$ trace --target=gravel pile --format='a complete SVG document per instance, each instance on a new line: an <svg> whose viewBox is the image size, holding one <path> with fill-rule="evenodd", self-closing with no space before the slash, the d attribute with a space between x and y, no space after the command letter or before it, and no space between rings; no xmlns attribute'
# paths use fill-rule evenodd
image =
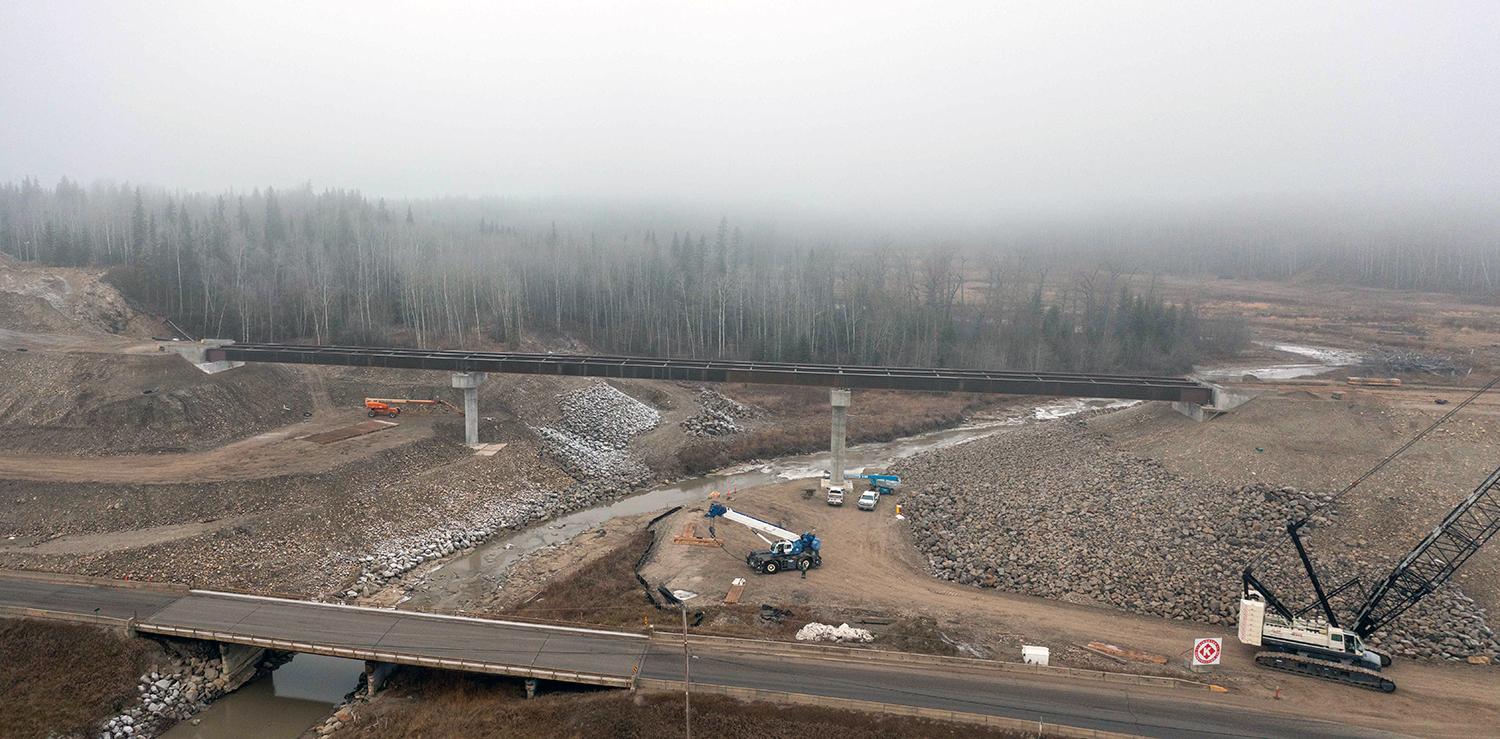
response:
<svg viewBox="0 0 1500 739"><path fill-rule="evenodd" d="M558 405L562 414L561 429L581 438L596 441L613 448L623 447L635 436L656 427L660 421L660 414L655 409L602 381L596 381L584 388L560 394L558 398Z"/></svg>
<svg viewBox="0 0 1500 739"><path fill-rule="evenodd" d="M1102 604L1160 617L1227 625L1235 623L1243 566L1270 546L1270 554L1256 566L1257 576L1289 600L1302 602L1307 580L1283 531L1286 522L1319 508L1331 495L1262 484L1233 488L1185 479L1153 461L1122 453L1078 421L1066 420L1024 428L902 460L892 471L901 475L908 494L902 512L911 519L913 538L937 578L983 587L993 587L1072 602ZM1500 652L1500 645L1484 622L1485 614L1452 585L1439 590L1385 631L1390 650L1409 658L1450 659ZM1368 584L1388 573L1391 562L1370 552L1364 539L1336 549L1311 545L1326 581L1341 583L1356 573ZM1319 510L1304 530L1305 540L1337 520L1337 505Z"/></svg>
<svg viewBox="0 0 1500 739"><path fill-rule="evenodd" d="M657 426L661 415L654 409L602 381L596 381L587 387L557 395L562 418L557 427L532 427L554 457L572 474L585 479L601 478L635 484L651 477L650 469L634 454L626 448L632 438Z"/></svg>
<svg viewBox="0 0 1500 739"><path fill-rule="evenodd" d="M699 394L700 412L684 420L679 424L688 434L696 436L723 436L738 432L740 427L736 419L744 419L753 416L752 409L711 389L703 388Z"/></svg>
<svg viewBox="0 0 1500 739"><path fill-rule="evenodd" d="M140 699L124 711L104 721L97 737L101 739L122 739L126 737L155 737L178 722L189 718L206 707L208 703L224 694L228 683L221 673L222 664L219 659L195 656L184 658L172 656L170 669L152 672L141 676L137 688Z"/></svg>

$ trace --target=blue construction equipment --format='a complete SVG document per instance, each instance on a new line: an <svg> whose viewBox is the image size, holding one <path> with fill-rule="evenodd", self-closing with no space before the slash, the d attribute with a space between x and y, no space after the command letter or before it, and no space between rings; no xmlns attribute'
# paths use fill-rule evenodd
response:
<svg viewBox="0 0 1500 739"><path fill-rule="evenodd" d="M759 572L769 574L788 569L799 569L804 571L821 565L821 540L810 531L799 535L794 532L763 520L731 509L715 501L704 516L711 519L723 518L740 524L749 528L772 548L768 551L749 553L746 558L747 565ZM766 536L777 537L775 542Z"/></svg>
<svg viewBox="0 0 1500 739"><path fill-rule="evenodd" d="M883 494L891 494L897 491L901 484L900 476L892 474L846 474L845 479L863 479L868 481L871 489Z"/></svg>

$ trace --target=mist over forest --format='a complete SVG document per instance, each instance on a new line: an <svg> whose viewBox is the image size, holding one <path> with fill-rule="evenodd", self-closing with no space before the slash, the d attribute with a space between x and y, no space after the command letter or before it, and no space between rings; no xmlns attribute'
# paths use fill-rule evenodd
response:
<svg viewBox="0 0 1500 739"><path fill-rule="evenodd" d="M1493 3L1157 6L866 3L809 7L729 2L576 6L304 4L261 13L206 5L33 4L13 9L1 29L0 94L0 251L24 260L104 268L130 298L198 336L436 347L498 343L626 353L862 363L1175 372L1244 342L1244 327L1157 290L1156 276L1309 281L1495 298L1500 270L1500 137L1496 134L1500 14Z"/></svg>
<svg viewBox="0 0 1500 739"><path fill-rule="evenodd" d="M520 347L528 336L578 340L591 350L627 354L907 365L970 366L1089 371L1184 371L1201 358L1233 352L1247 340L1241 320L1202 316L1195 305L1170 302L1152 288L1157 274L1314 281L1495 296L1499 228L1494 213L1271 208L998 226L978 235L957 229L882 234L851 224L753 217L742 221L683 209L540 199L458 198L385 200L350 191L298 188L198 194L129 185L58 183L50 188L30 178L0 186L0 252L48 264L104 267L124 293L196 335L242 340L451 347L491 344Z"/></svg>

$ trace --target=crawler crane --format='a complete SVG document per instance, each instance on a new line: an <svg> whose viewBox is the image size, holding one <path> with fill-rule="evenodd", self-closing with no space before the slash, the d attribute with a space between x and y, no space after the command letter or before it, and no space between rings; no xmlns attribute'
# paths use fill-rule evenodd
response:
<svg viewBox="0 0 1500 739"><path fill-rule="evenodd" d="M1286 529L1312 586L1316 600L1300 609L1285 603L1246 566L1242 574L1243 588L1238 625L1239 641L1265 649L1255 656L1255 662L1265 667L1319 677L1386 692L1394 691L1397 685L1380 671L1391 664L1391 657L1364 646L1364 640L1400 616L1449 579L1477 550L1500 530L1500 467L1458 503L1427 536L1397 563L1391 572L1371 589L1350 620L1341 619L1329 600L1343 592L1358 592L1358 577L1326 591L1298 533L1307 519L1289 523Z"/></svg>

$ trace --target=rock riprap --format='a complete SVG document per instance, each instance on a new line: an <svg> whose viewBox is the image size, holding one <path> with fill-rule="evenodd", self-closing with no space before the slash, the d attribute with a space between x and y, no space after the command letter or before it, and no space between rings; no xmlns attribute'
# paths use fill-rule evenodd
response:
<svg viewBox="0 0 1500 739"><path fill-rule="evenodd" d="M560 394L557 399L561 417L556 427L536 427L532 429L564 468L581 479L606 478L634 484L650 477L650 469L626 447L634 437L656 427L660 421L660 412L602 381L596 381L583 388Z"/></svg>
<svg viewBox="0 0 1500 739"><path fill-rule="evenodd" d="M970 585L996 588L1071 602L1099 604L1166 618L1227 625L1236 622L1243 567L1254 560L1257 577L1293 601L1304 602L1307 581L1283 530L1287 521L1310 516L1305 535L1323 544L1337 534L1338 505L1329 505L1331 494L1260 483L1231 487L1186 479L1152 460L1123 452L1078 420L1066 420L1025 427L906 459L893 467L905 484L903 513L910 519L913 538L935 577ZM1404 657L1454 660L1500 652L1500 644L1485 622L1485 613L1450 582L1371 640ZM1315 548L1326 582L1343 582L1356 574L1369 584L1388 574L1393 560L1375 554L1359 540Z"/></svg>

